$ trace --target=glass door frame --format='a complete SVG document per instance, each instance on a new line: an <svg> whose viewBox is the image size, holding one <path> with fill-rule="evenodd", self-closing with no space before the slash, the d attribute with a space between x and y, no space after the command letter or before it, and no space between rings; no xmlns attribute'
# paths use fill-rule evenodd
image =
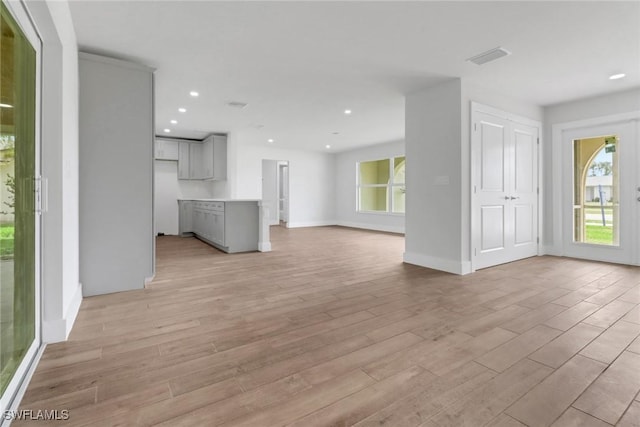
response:
<svg viewBox="0 0 640 427"><path fill-rule="evenodd" d="M563 124L554 126L554 171L553 175L554 181L562 184L554 187L554 242L560 243L560 251L554 250L554 255L560 255L593 260L634 265L640 264L638 257L640 247L637 222L639 215L638 203L632 197L638 184L638 175L634 163L638 159L637 118L640 118L640 112L620 115ZM574 242L574 222L573 152L574 140L616 134L619 138L620 180L619 194L620 228L620 246L611 246Z"/></svg>
<svg viewBox="0 0 640 427"><path fill-rule="evenodd" d="M41 290L42 279L41 274L41 240L41 202L40 198L41 190L41 102L42 64L42 42L35 28L31 17L23 0L1 0L8 10L24 35L31 44L36 53L36 69L35 128L35 173L36 181L34 185L35 192L34 194L36 210L35 217L35 310L35 332L33 341L23 358L8 385L4 393L0 398L0 414L8 410L15 410L20 396L24 393L27 384L26 379L33 373L37 360L43 349L42 337ZM0 424L4 424L5 420L0 416Z"/></svg>

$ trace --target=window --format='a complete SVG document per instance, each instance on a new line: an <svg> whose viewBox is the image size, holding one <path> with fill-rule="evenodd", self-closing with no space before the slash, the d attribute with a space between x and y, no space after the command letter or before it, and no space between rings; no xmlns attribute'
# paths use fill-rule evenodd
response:
<svg viewBox="0 0 640 427"><path fill-rule="evenodd" d="M405 156L393 158L362 162L358 163L358 206L357 211L362 212L405 213Z"/></svg>

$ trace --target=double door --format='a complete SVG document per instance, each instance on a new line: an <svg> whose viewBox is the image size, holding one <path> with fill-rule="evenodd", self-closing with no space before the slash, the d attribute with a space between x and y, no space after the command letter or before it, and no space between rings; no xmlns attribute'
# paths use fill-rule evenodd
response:
<svg viewBox="0 0 640 427"><path fill-rule="evenodd" d="M538 201L539 195L538 172L538 151L540 127L539 123L501 112L483 111L481 107L473 110L472 164L472 269L478 269L538 255Z"/></svg>

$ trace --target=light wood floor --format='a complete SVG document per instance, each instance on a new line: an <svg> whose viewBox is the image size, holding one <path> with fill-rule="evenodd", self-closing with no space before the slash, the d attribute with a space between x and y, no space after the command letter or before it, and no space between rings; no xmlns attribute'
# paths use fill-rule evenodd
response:
<svg viewBox="0 0 640 427"><path fill-rule="evenodd" d="M331 227L287 230L277 227L272 230L274 252L225 255L192 238L159 237L157 277L147 290L85 298L69 341L48 346L23 401L22 409L70 409L68 425L265 426L474 426L625 426L640 425L640 269L636 268L551 257L532 258L462 277L402 264L403 238L394 235Z"/></svg>

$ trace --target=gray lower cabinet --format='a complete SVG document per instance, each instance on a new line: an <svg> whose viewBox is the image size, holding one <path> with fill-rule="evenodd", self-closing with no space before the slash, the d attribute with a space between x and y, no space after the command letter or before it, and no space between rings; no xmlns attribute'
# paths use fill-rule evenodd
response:
<svg viewBox="0 0 640 427"><path fill-rule="evenodd" d="M180 226L180 235L193 235L211 245L228 253L258 251L259 227L259 210L257 201L223 201L179 200Z"/></svg>
<svg viewBox="0 0 640 427"><path fill-rule="evenodd" d="M178 200L179 210L179 235L193 235L194 230L193 221L193 215L194 217L193 208L193 202L189 200Z"/></svg>

